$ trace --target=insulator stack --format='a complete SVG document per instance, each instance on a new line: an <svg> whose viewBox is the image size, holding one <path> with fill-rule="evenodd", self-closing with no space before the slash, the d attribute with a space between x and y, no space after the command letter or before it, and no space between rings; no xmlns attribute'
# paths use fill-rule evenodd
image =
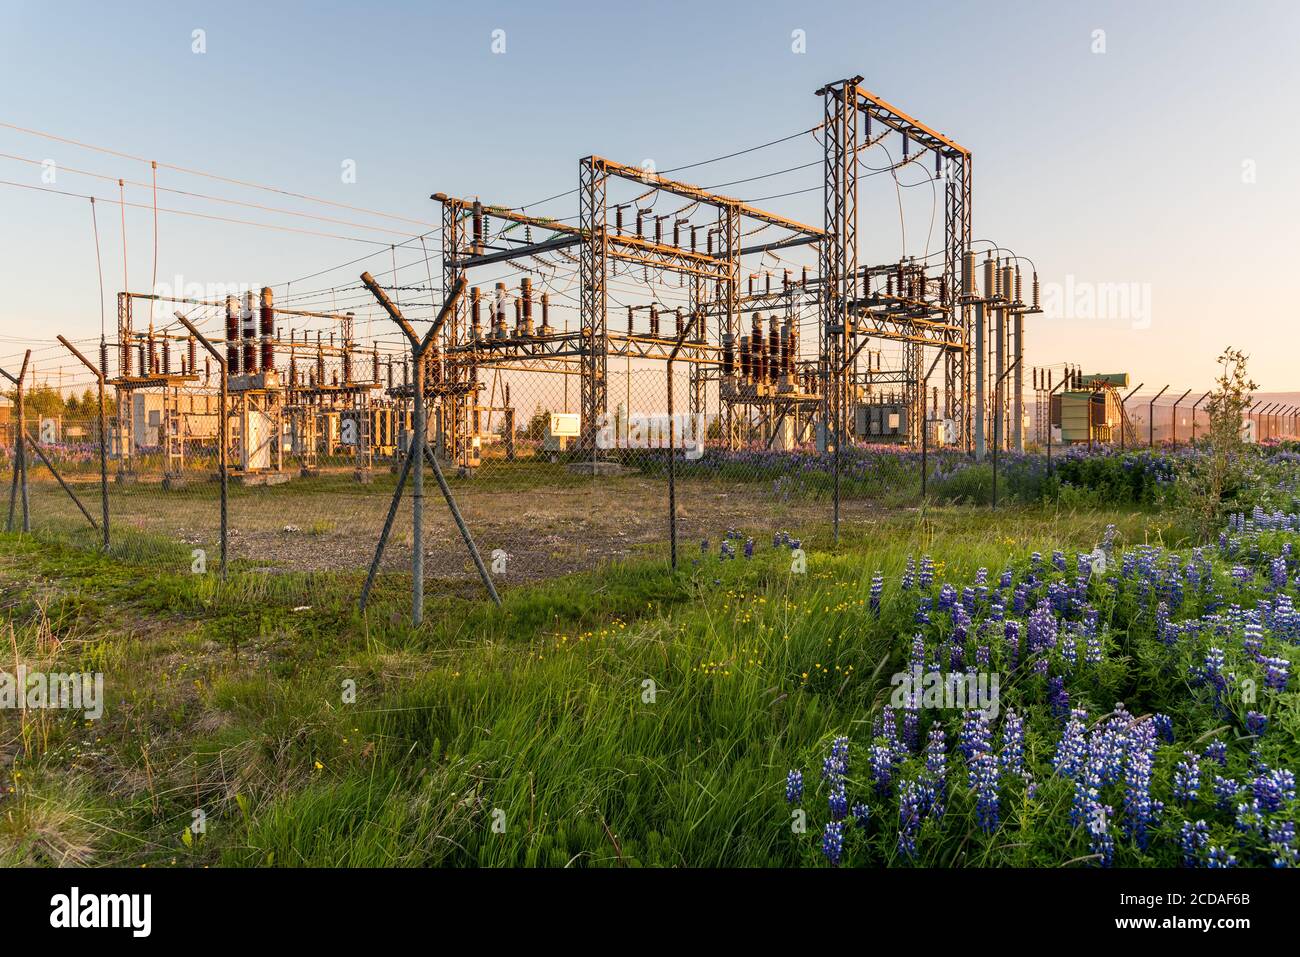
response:
<svg viewBox="0 0 1300 957"><path fill-rule="evenodd" d="M1005 265L1001 271L1001 277L1000 292L1004 299L1009 302L1013 301L1015 289L1014 278L1014 271L1012 265Z"/></svg>
<svg viewBox="0 0 1300 957"><path fill-rule="evenodd" d="M377 342L372 345L372 382L376 384L380 383L380 359Z"/></svg>
<svg viewBox="0 0 1300 957"><path fill-rule="evenodd" d="M657 245L662 245L662 217L655 217L654 234L654 240Z"/></svg>
<svg viewBox="0 0 1300 957"><path fill-rule="evenodd" d="M525 277L521 281L521 286L523 335L529 337L533 336L532 301L531 278Z"/></svg>
<svg viewBox="0 0 1300 957"><path fill-rule="evenodd" d="M149 334L147 342L147 375L155 375L159 371L157 343L152 330Z"/></svg>
<svg viewBox="0 0 1300 957"><path fill-rule="evenodd" d="M741 336L739 341L740 363L740 368L741 378L746 381L751 379L751 375L752 359L750 347L749 337L745 336Z"/></svg>
<svg viewBox="0 0 1300 957"><path fill-rule="evenodd" d="M658 310L654 304L650 304L649 311L650 337L657 338L660 336L660 326Z"/></svg>
<svg viewBox="0 0 1300 957"><path fill-rule="evenodd" d="M353 353L350 343L344 345L341 358L343 381L344 384L350 384L353 380Z"/></svg>
<svg viewBox="0 0 1300 957"><path fill-rule="evenodd" d="M800 284L801 288L806 288L808 279L808 270L805 265L801 270L801 275Z"/></svg>
<svg viewBox="0 0 1300 957"><path fill-rule="evenodd" d="M478 342L482 337L481 314L481 294L478 286L471 288L471 339Z"/></svg>
<svg viewBox="0 0 1300 957"><path fill-rule="evenodd" d="M245 375L257 373L257 362L258 356L256 342L256 327L254 295L250 290L245 296L241 317L242 327L242 370Z"/></svg>
<svg viewBox="0 0 1300 957"><path fill-rule="evenodd" d="M735 368L734 337L729 334L724 334L722 338L723 355L722 358L722 372L723 376L734 376Z"/></svg>
<svg viewBox="0 0 1300 957"><path fill-rule="evenodd" d="M108 374L108 346L105 338L101 337L99 349L99 366L101 374L107 379Z"/></svg>
<svg viewBox="0 0 1300 957"><path fill-rule="evenodd" d="M394 387L393 362L391 357L389 357L386 362L386 383L387 389L392 390Z"/></svg>
<svg viewBox="0 0 1300 957"><path fill-rule="evenodd" d="M975 272L975 252L968 250L963 253L963 265L961 291L963 296L971 296L974 294Z"/></svg>
<svg viewBox="0 0 1300 957"><path fill-rule="evenodd" d="M261 289L260 322L261 347L260 362L260 367L264 372L274 370L274 324L273 293L269 286Z"/></svg>
<svg viewBox="0 0 1300 957"><path fill-rule="evenodd" d="M162 371L164 375L171 375L171 342L169 338L164 337L162 343Z"/></svg>
<svg viewBox="0 0 1300 957"><path fill-rule="evenodd" d="M620 235L623 231L624 220L623 215L624 207L620 205L615 207L616 231Z"/></svg>
<svg viewBox="0 0 1300 957"><path fill-rule="evenodd" d="M635 335L634 320L634 311L632 306L627 306L627 331L629 336Z"/></svg>
<svg viewBox="0 0 1300 957"><path fill-rule="evenodd" d="M483 230L484 226L483 210L481 202L475 201L473 205L472 217L473 246L475 255L481 255L483 250L484 242L484 234Z"/></svg>
<svg viewBox="0 0 1300 957"><path fill-rule="evenodd" d="M1017 265L1015 269L1014 277L1015 301L1018 303L1023 303L1022 277L1020 267Z"/></svg>
<svg viewBox="0 0 1300 957"><path fill-rule="evenodd" d="M137 347L138 375L143 378L148 377L149 373L147 352L145 343L141 341L137 343Z"/></svg>
<svg viewBox="0 0 1300 957"><path fill-rule="evenodd" d="M514 334L516 338L523 334L521 299L516 296L513 300L514 320Z"/></svg>
<svg viewBox="0 0 1300 957"><path fill-rule="evenodd" d="M1039 279L1035 271L1032 278L1032 307L1035 311L1040 309L1040 288Z"/></svg>
<svg viewBox="0 0 1300 957"><path fill-rule="evenodd" d="M226 297L226 360L229 374L234 375L239 373L240 363L240 351L239 344L240 332L238 299L234 295Z"/></svg>
<svg viewBox="0 0 1300 957"><path fill-rule="evenodd" d="M684 331L682 311L680 308L676 308L674 313L675 317L675 335L679 338L681 337Z"/></svg>
<svg viewBox="0 0 1300 957"><path fill-rule="evenodd" d="M541 331L543 335L549 335L552 331L549 321L549 294L544 291L541 295L542 325Z"/></svg>
<svg viewBox="0 0 1300 957"><path fill-rule="evenodd" d="M296 358L296 353L291 349L289 361L289 370L288 375L290 388L296 388L298 384L298 374Z"/></svg>
<svg viewBox="0 0 1300 957"><path fill-rule="evenodd" d="M197 342L192 334L187 339L187 355L188 373L192 375L196 374L197 364Z"/></svg>
<svg viewBox="0 0 1300 957"><path fill-rule="evenodd" d="M984 299L990 300L996 297L996 270L993 258L989 257L983 262L984 279L983 283L984 287Z"/></svg>
<svg viewBox="0 0 1300 957"><path fill-rule="evenodd" d="M500 339L508 338L506 323L506 288L504 282L497 282L495 288L493 337Z"/></svg>
<svg viewBox="0 0 1300 957"><path fill-rule="evenodd" d="M774 314L769 316L768 354L770 358L769 365L769 380L773 382L777 381L783 372L780 343L780 333L777 318Z"/></svg>
<svg viewBox="0 0 1300 957"><path fill-rule="evenodd" d="M324 350L319 337L318 332L315 381L318 388L323 386L325 382L325 361Z"/></svg>

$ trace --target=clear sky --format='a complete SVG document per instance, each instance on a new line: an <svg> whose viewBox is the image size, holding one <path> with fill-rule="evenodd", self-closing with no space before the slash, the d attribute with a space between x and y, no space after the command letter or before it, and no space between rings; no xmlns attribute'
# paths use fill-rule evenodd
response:
<svg viewBox="0 0 1300 957"><path fill-rule="evenodd" d="M1032 258L1048 291L1070 290L1055 316L1034 319L1028 331L1030 362L1132 372L1135 382L1205 387L1219 351L1230 343L1252 354L1252 373L1266 390L1294 389L1295 259L1300 249L1300 129L1292 117L1300 95L1300 7L1289 2L676 3L29 3L0 1L0 121L128 154L409 218L387 219L162 168L157 185L342 220L332 223L174 194L159 194L158 206L333 234L329 237L160 213L157 282L292 284L276 293L354 286L359 270L399 267L403 282L425 282L420 244L389 250L439 222L434 190L515 206L572 189L579 157L592 153L666 169L740 150L810 128L821 119L815 89L827 81L862 73L864 85L974 151L974 232ZM0 356L13 356L24 337L98 337L100 304L88 201L0 184ZM0 180L116 199L116 176L147 185L152 171L143 163L0 127ZM899 256L901 201L908 253L921 255L941 242L942 204L930 228L934 192L910 169L900 189L886 175L865 181L862 208L863 262ZM726 184L818 160L820 148L809 136L677 175L706 185ZM746 199L793 193L764 205L818 223L820 170L816 166L720 189ZM142 291L152 282L154 230L150 209L126 209L129 284ZM110 330L114 294L123 284L119 208L97 205ZM1129 304L1088 305L1088 293L1129 289ZM359 304L355 291L323 292L309 302ZM535 211L560 217L574 213L571 196ZM127 185L127 202L152 203L148 188ZM493 51L496 30L504 31L505 53ZM305 277L369 254L357 265Z"/></svg>

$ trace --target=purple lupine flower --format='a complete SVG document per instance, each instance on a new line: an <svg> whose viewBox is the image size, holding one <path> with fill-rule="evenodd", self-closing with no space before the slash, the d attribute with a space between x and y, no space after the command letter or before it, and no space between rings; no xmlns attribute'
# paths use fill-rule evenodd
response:
<svg viewBox="0 0 1300 957"><path fill-rule="evenodd" d="M751 538L746 538L743 548L743 554L746 559L752 559L754 552L754 540Z"/></svg>
<svg viewBox="0 0 1300 957"><path fill-rule="evenodd" d="M1002 747L999 756L1002 772L1009 776L1019 776L1023 773L1024 739L1024 723L1014 710L1008 709L1002 728Z"/></svg>
<svg viewBox="0 0 1300 957"><path fill-rule="evenodd" d="M1058 718L1066 718L1070 713L1070 699L1062 676L1055 676L1050 678L1048 683L1049 705L1054 716Z"/></svg>
<svg viewBox="0 0 1300 957"><path fill-rule="evenodd" d="M1267 729L1268 724L1268 720L1267 716L1259 712L1251 710L1246 713L1245 720L1246 729L1248 734L1257 737L1263 735Z"/></svg>
<svg viewBox="0 0 1300 957"><path fill-rule="evenodd" d="M827 824L823 834L822 851L832 866L838 866L841 860L843 849L843 823L839 821L834 821Z"/></svg>
<svg viewBox="0 0 1300 957"><path fill-rule="evenodd" d="M915 572L915 562L913 558L909 557L906 562L904 572L901 581L901 586L903 590L909 590L913 587L913 583Z"/></svg>
<svg viewBox="0 0 1300 957"><path fill-rule="evenodd" d="M917 782L908 780L901 785L899 791L899 821L898 850L904 857L914 857L916 853L915 837L921 825L923 797Z"/></svg>
<svg viewBox="0 0 1300 957"><path fill-rule="evenodd" d="M1148 832L1156 811L1150 792L1156 745L1154 724L1142 721L1133 731L1126 753L1124 806L1125 810L1125 833L1142 849L1146 849L1149 839Z"/></svg>
<svg viewBox="0 0 1300 957"><path fill-rule="evenodd" d="M1226 743L1217 739L1207 745L1203 753L1206 760L1216 762L1222 767L1226 767L1228 750Z"/></svg>
<svg viewBox="0 0 1300 957"><path fill-rule="evenodd" d="M1290 663L1288 659L1279 657L1261 657L1260 661L1265 667L1265 685L1276 692L1285 692L1288 683Z"/></svg>
<svg viewBox="0 0 1300 957"><path fill-rule="evenodd" d="M1086 819L1091 854L1099 855L1099 864L1104 867L1109 867L1113 864L1114 848L1114 838L1110 831L1109 823L1112 812L1111 806L1094 803Z"/></svg>
<svg viewBox="0 0 1300 957"><path fill-rule="evenodd" d="M868 827L870 815L870 809L864 802L858 802L852 805L851 813L858 826L864 829Z"/></svg>
<svg viewBox="0 0 1300 957"><path fill-rule="evenodd" d="M888 795L892 788L892 780L893 764L896 752L893 746L886 744L872 744L869 749L869 764L876 791L882 795Z"/></svg>
<svg viewBox="0 0 1300 957"><path fill-rule="evenodd" d="M1202 819L1193 824L1185 820L1181 826L1179 841L1183 856L1183 863L1185 867L1196 867L1201 851L1209 841L1209 828L1207 822Z"/></svg>
<svg viewBox="0 0 1300 957"><path fill-rule="evenodd" d="M1216 775L1212 787L1216 797L1216 806L1222 810L1230 810L1241 789L1241 785L1236 780Z"/></svg>
<svg viewBox="0 0 1300 957"><path fill-rule="evenodd" d="M1261 805L1257 798L1253 798L1249 801L1237 803L1235 817L1235 823L1238 830L1249 833L1263 833L1264 823Z"/></svg>
<svg viewBox="0 0 1300 957"><path fill-rule="evenodd" d="M1053 760L1053 765L1058 774L1066 778L1075 778L1086 764L1088 752L1086 736L1086 728L1087 712L1082 709L1073 709Z"/></svg>
<svg viewBox="0 0 1300 957"><path fill-rule="evenodd" d="M1165 741L1171 743L1174 741L1174 728L1172 716L1162 713L1156 713L1152 719L1158 736Z"/></svg>
<svg viewBox="0 0 1300 957"><path fill-rule="evenodd" d="M1234 855L1230 854L1224 847L1215 845L1209 848L1207 853L1205 866L1208 868L1229 868L1237 866L1237 861Z"/></svg>
<svg viewBox="0 0 1300 957"><path fill-rule="evenodd" d="M990 833L997 828L999 821L999 770L997 760L991 750L983 750L976 754L973 765L977 795L977 816L981 829L986 833Z"/></svg>
<svg viewBox="0 0 1300 957"><path fill-rule="evenodd" d="M870 588L870 611L878 617L880 613L881 597L883 590L883 573L877 570L873 576Z"/></svg>
<svg viewBox="0 0 1300 957"><path fill-rule="evenodd" d="M1252 785L1252 792L1257 803L1264 812L1271 813L1279 810L1282 804L1293 800L1296 792L1296 784L1293 772L1283 769L1269 771L1256 777Z"/></svg>
<svg viewBox="0 0 1300 957"><path fill-rule="evenodd" d="M930 588L934 580L934 563L932 558L928 554L922 556L918 578L918 584L921 589L926 589Z"/></svg>
<svg viewBox="0 0 1300 957"><path fill-rule="evenodd" d="M1020 622L1012 620L1005 623L1004 634L1004 645L1010 670L1015 670L1018 664L1020 640Z"/></svg>
<svg viewBox="0 0 1300 957"><path fill-rule="evenodd" d="M848 815L848 801L846 791L843 783L839 783L831 790L828 800L829 808L831 816L834 821L841 821Z"/></svg>
<svg viewBox="0 0 1300 957"><path fill-rule="evenodd" d="M1199 795L1200 777L1200 771L1198 758L1195 752L1187 751L1183 755L1183 759L1176 766L1173 778L1173 791L1174 799L1186 803L1194 802Z"/></svg>
<svg viewBox="0 0 1300 957"><path fill-rule="evenodd" d="M930 797L930 813L937 819L942 817L945 811L947 790L946 773L946 758L945 735L941 726L936 723L929 730L925 752L926 781Z"/></svg>
<svg viewBox="0 0 1300 957"><path fill-rule="evenodd" d="M788 803L796 803L802 800L804 784L802 772L798 770L790 770L787 775L786 788L786 799Z"/></svg>
<svg viewBox="0 0 1300 957"><path fill-rule="evenodd" d="M1297 851L1295 846L1296 836L1296 826L1294 821L1285 821L1269 825L1268 832L1269 849L1274 853L1273 866L1279 868L1296 867L1298 862Z"/></svg>

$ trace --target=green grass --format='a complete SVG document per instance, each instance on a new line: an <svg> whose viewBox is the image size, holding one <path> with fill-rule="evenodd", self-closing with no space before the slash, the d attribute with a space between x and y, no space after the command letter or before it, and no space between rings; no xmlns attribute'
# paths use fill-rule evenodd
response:
<svg viewBox="0 0 1300 957"><path fill-rule="evenodd" d="M904 599L893 586L879 620L865 613L872 573L880 569L894 583L907 559L927 551L945 559L940 579L964 582L981 566L996 571L1032 551L1091 549L1111 522L1127 543L1186 544L1182 529L1150 511L934 508L845 527L840 548L831 550L826 527L807 534L808 573L792 574L790 552L761 544L754 561L686 558L676 576L658 559L506 590L502 608L430 581L426 625L409 628L409 576L382 576L365 618L356 613L360 574L255 574L233 568L229 581L175 572L182 564L157 541L123 542L110 557L94 552L86 532L0 537L0 590L18 658L36 661L40 634L57 635L59 666L106 673L106 717L94 724L47 712L37 728L0 715L3 749L12 762L0 775L0 862L326 866L413 865L758 866L820 863L817 836L793 832L782 794L786 769L802 766L811 784L827 742L838 733L866 743L912 632ZM1071 800L1068 782L1044 780L1038 801L1009 803L1004 831L991 839L975 829L973 797L955 793L944 833L923 832L924 864L1059 864L1085 853L1054 809ZM887 825L854 850L859 863L900 863ZM1095 679L1098 698L1139 693L1129 671L1117 665ZM1035 721L1028 746L1039 755L1054 745ZM205 831L182 838L197 809L206 816ZM1148 685L1150 700L1174 694L1166 679Z"/></svg>

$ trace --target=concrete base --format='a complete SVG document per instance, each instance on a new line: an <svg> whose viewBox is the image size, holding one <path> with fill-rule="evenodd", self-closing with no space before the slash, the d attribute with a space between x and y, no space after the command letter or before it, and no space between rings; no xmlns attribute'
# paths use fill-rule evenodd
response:
<svg viewBox="0 0 1300 957"><path fill-rule="evenodd" d="M273 486L287 483L290 479L290 475L286 472L279 472L269 471L267 472L245 473L232 476L235 482L245 487Z"/></svg>

